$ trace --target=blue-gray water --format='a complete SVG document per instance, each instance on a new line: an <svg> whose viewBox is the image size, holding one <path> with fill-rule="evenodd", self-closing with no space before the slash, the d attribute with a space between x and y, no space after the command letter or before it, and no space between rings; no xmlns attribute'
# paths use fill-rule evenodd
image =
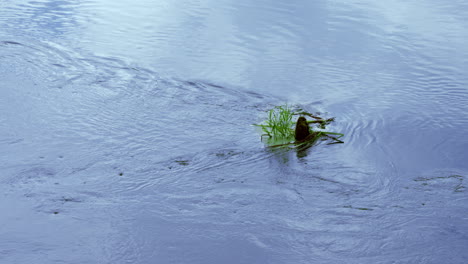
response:
<svg viewBox="0 0 468 264"><path fill-rule="evenodd" d="M304 0L294 1L208 1L1 0L0 5L0 263L234 263L468 263L468 11L467 1L369 1ZM329 130L345 133L344 144L315 146L300 155L294 150L266 148L253 124L264 120L268 108L285 103L300 106L311 112L320 111L337 118Z"/></svg>

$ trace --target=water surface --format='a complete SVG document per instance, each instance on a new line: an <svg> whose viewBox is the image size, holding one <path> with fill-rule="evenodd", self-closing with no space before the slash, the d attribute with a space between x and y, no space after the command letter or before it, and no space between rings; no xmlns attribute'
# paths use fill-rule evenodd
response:
<svg viewBox="0 0 468 264"><path fill-rule="evenodd" d="M468 5L463 1L423 1L380 3L369 1L298 1L289 3L261 0L251 4L232 1L82 1L38 1L8 0L0 4L0 263L466 263L468 259L467 172L468 48ZM294 150L266 148L253 124L264 120L268 109L286 102L312 112L324 112L337 118L329 130L345 133L344 144L330 145L320 144L300 153Z"/></svg>

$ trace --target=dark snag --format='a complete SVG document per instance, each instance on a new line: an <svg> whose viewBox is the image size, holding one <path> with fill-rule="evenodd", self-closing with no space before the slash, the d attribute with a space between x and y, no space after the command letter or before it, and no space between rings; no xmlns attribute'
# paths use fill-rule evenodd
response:
<svg viewBox="0 0 468 264"><path fill-rule="evenodd" d="M299 117L296 124L295 135L295 139L298 141L303 140L309 136L310 135L310 131L309 126L307 122L306 118L301 116L302 117Z"/></svg>

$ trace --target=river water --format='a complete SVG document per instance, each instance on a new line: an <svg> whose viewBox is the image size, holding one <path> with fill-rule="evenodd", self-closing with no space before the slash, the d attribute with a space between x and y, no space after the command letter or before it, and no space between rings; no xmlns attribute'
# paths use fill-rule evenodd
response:
<svg viewBox="0 0 468 264"><path fill-rule="evenodd" d="M466 1L371 1L367 0L267 1L207 1L1 0L0 5L0 263L356 263L468 263L468 73L468 5ZM286 103L337 118L328 130L344 133L344 144L319 144L301 153L293 149L267 148L253 125L265 119L269 108Z"/></svg>

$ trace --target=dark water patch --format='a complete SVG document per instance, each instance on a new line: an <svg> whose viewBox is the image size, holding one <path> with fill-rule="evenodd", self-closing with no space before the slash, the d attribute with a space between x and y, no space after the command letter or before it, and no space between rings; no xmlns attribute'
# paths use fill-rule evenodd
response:
<svg viewBox="0 0 468 264"><path fill-rule="evenodd" d="M343 207L343 208L356 209L356 210L367 211L372 211L375 209L364 207L357 207L350 205L346 205L344 206Z"/></svg>
<svg viewBox="0 0 468 264"><path fill-rule="evenodd" d="M439 192L445 189L447 190L451 190L454 192L464 192L466 189L464 182L464 177L460 175L450 175L446 176L438 176L430 178L426 177L417 177L414 181L421 184L421 189L428 192L435 191Z"/></svg>
<svg viewBox="0 0 468 264"><path fill-rule="evenodd" d="M8 46L9 45L22 45L21 43L13 41L0 41L0 45Z"/></svg>
<svg viewBox="0 0 468 264"><path fill-rule="evenodd" d="M20 143L24 141L24 139L20 138L14 138L14 135L13 138L5 138L1 140L0 139L0 143L3 143L11 145Z"/></svg>
<svg viewBox="0 0 468 264"><path fill-rule="evenodd" d="M79 203L83 202L83 200L79 198L70 197L66 197L64 196L62 197L58 200L65 203L70 202Z"/></svg>
<svg viewBox="0 0 468 264"><path fill-rule="evenodd" d="M189 161L187 160L175 160L176 163L180 165L184 165L183 166L189 165Z"/></svg>

